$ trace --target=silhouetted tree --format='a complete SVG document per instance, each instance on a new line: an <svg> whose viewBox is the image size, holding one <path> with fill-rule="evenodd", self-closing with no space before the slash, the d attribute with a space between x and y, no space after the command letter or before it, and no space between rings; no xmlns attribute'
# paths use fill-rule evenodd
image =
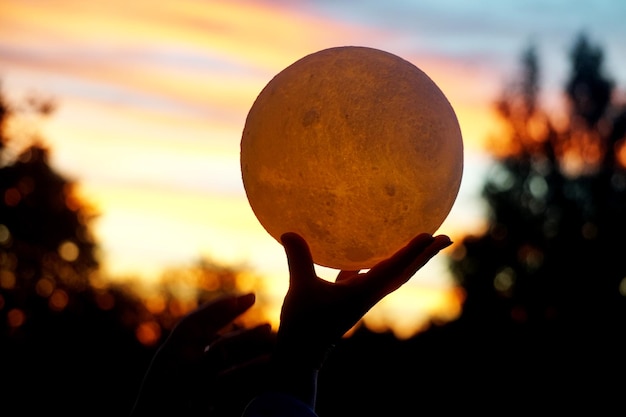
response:
<svg viewBox="0 0 626 417"><path fill-rule="evenodd" d="M489 207L489 228L484 235L465 238L451 261L451 268L467 294L462 315L454 326L482 341L480 356L493 368L499 362L526 375L534 372L538 379L552 378L553 383L577 387L576 391L595 388L588 378L621 372L625 369L620 358L626 323L626 265L623 261L626 245L623 238L626 232L626 174L623 153L625 134L626 106L612 100L613 83L604 73L602 48L593 45L584 34L578 37L570 53L571 69L565 88L567 115L564 121L554 121L541 105L539 97L539 66L536 49L531 47L523 54L521 78L506 90L496 107L508 130L503 148L508 152L497 155L497 162L483 189L483 195ZM595 380L596 387L605 385Z"/></svg>
<svg viewBox="0 0 626 417"><path fill-rule="evenodd" d="M4 94L0 94L0 344L2 408L3 416L44 413L70 415L91 414L86 407L95 407L105 414L119 409L121 403L126 410L152 352L137 340L136 330L149 314L138 298L120 285L108 285L99 275L99 264L96 255L97 245L90 229L95 212L76 195L74 183L57 172L49 164L48 149L39 142L35 126L38 118L51 114L54 108L50 101L31 98L17 104L8 102ZM129 374L116 383L108 396L105 381L120 375L123 369Z"/></svg>
<svg viewBox="0 0 626 417"><path fill-rule="evenodd" d="M614 84L603 72L604 53L600 47L590 43L586 35L580 34L570 54L572 71L566 85L566 91L571 110L570 115L572 124L583 122L583 128L596 129L601 127L597 125L601 119L606 119L606 113L611 103Z"/></svg>
<svg viewBox="0 0 626 417"><path fill-rule="evenodd" d="M208 259L202 259L194 265L170 270L165 273L153 292L142 292L135 283L116 283L102 276L97 256L97 243L90 229L96 211L76 194L76 184L59 173L49 164L49 151L38 139L36 124L43 117L53 113L54 107L52 101L30 98L17 104L10 102L0 93L0 414L8 416L45 414L76 415L124 415L129 413L143 376L155 351L181 317L199 305L223 294L241 290L242 277L254 278L246 268L222 266ZM247 320L240 320L235 325L246 326ZM249 322L259 321L248 314ZM260 314L258 307L251 313Z"/></svg>

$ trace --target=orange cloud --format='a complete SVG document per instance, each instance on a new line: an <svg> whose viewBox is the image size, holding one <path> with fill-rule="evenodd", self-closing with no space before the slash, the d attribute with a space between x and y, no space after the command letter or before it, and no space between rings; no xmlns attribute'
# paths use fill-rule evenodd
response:
<svg viewBox="0 0 626 417"><path fill-rule="evenodd" d="M9 0L3 7L0 32L9 39L28 45L50 42L58 45L62 42L70 42L76 45L84 45L116 47L126 50L136 47L157 47L161 48L180 47L211 51L224 58L268 69L276 69L300 57L303 51L311 52L327 45L334 44L338 39L355 40L366 36L366 31L314 17L285 8L247 1L208 2L162 1L156 8L153 2L145 0L129 2L122 0L112 0L105 2L84 2L73 0L50 1L33 6L29 3Z"/></svg>

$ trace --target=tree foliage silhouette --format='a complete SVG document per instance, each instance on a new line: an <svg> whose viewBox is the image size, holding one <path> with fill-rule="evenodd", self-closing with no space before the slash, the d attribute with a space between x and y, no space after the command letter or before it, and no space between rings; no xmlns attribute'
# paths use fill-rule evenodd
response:
<svg viewBox="0 0 626 417"><path fill-rule="evenodd" d="M139 300L121 286L105 286L99 274L97 244L91 232L91 223L96 213L76 192L76 185L50 166L48 149L40 143L35 126L41 117L51 114L55 108L50 101L33 98L12 104L0 93L0 355L2 362L0 389L3 394L3 409L8 415L36 413L44 410L71 415L85 403L99 404L105 411L109 405L102 400L103 376L121 366L133 369L118 356L122 353L142 365L143 348L135 336L135 329L145 311ZM69 401L59 401L67 394L66 390L73 392ZM131 378L119 384L120 389L125 389Z"/></svg>
<svg viewBox="0 0 626 417"><path fill-rule="evenodd" d="M604 73L602 49L581 33L574 43L570 53L570 73L564 89L566 115L559 121L542 107L539 93L540 67L536 48L532 45L523 53L521 77L505 91L495 107L508 129L494 168L483 188L483 196L489 206L489 227L484 235L465 238L451 260L451 268L467 295L462 315L454 326L465 329L484 341L484 346L501 346L500 359L510 364L514 361L533 362L535 371L549 373L553 366L558 366L558 381L589 388L588 380L582 380L583 370L595 372L606 364L615 373L623 369L620 358L626 322L626 265L623 261L626 245L623 240L626 230L626 174L624 157L626 106L614 99L614 82ZM577 359L567 365L570 355Z"/></svg>
<svg viewBox="0 0 626 417"><path fill-rule="evenodd" d="M90 208L77 197L73 184L50 167L48 159L48 150L32 137L32 143L20 143L24 147L17 155L11 155L13 142L20 133L10 129L25 111L42 116L51 112L53 107L48 103L31 99L24 108L10 104L1 96L0 148L0 202L0 287L3 304L3 309L8 315L3 332L20 333L37 314L31 296L36 295L47 301L49 310L58 311L73 307L73 295L86 290L89 285L89 279L98 269L98 261L95 256L96 244L89 227L92 216Z"/></svg>
<svg viewBox="0 0 626 417"><path fill-rule="evenodd" d="M36 126L40 119L54 112L53 102L31 97L18 103L10 103L0 91L0 359L0 390L6 415L27 415L41 413L72 415L116 415L129 413L144 373L156 349L183 315L199 305L223 294L241 290L242 277L255 278L245 268L224 266L203 258L194 265L165 271L153 293L143 293L132 284L116 283L102 276L97 255L98 244L90 229L97 212L76 193L76 184L55 170L49 163L49 151L38 137ZM255 308L237 326L256 321L252 314L262 314Z"/></svg>

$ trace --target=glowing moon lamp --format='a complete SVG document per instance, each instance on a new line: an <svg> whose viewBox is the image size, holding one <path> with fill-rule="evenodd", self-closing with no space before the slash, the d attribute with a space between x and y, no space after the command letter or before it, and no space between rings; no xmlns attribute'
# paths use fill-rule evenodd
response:
<svg viewBox="0 0 626 417"><path fill-rule="evenodd" d="M415 65L393 54L368 47L347 46L326 49L303 57L277 74L258 95L247 116L241 140L240 159L243 183L250 206L261 224L278 242L284 232L293 231L303 236L308 243L315 263L326 267L345 270L367 269L390 256L421 232L434 234L448 215L459 191L463 169L463 142L456 115L448 100L435 83Z"/></svg>

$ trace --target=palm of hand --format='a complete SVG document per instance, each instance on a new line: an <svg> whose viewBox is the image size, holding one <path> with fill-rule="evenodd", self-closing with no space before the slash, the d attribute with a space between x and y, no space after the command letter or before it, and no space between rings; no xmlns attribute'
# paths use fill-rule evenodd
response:
<svg viewBox="0 0 626 417"><path fill-rule="evenodd" d="M299 351L310 356L316 366L321 365L328 350L349 330L357 323L368 310L384 297L398 288L410 279L425 263L442 249L452 244L448 236L442 235L435 237L428 234L421 234L390 258L381 262L364 274L357 271L341 271L334 283L320 278L316 275L310 251L304 239L295 233L286 233L281 239L286 251L289 264L290 284L281 312L281 326L279 330L279 342L288 345L292 351Z"/></svg>

